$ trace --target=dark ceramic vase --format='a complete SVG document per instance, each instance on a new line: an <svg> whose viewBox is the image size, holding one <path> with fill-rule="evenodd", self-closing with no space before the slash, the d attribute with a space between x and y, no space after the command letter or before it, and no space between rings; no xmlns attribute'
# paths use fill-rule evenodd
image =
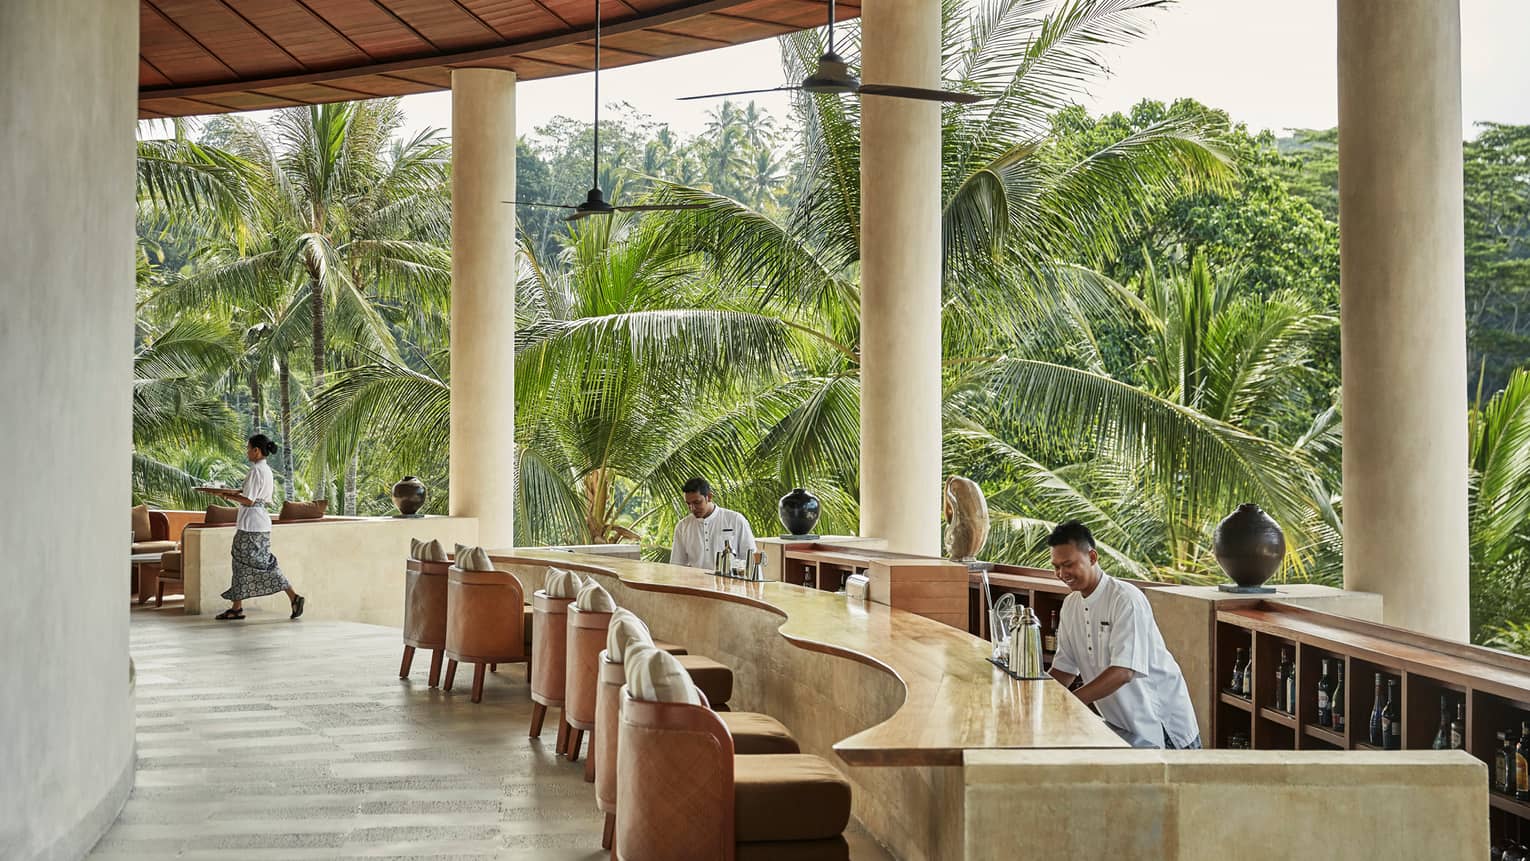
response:
<svg viewBox="0 0 1530 861"><path fill-rule="evenodd" d="M414 516L424 504L426 499L426 487L416 476L406 476L392 487L392 499L402 516Z"/></svg>
<svg viewBox="0 0 1530 861"><path fill-rule="evenodd" d="M820 503L817 497L802 488L797 488L780 498L778 511L780 520L783 526L791 536L809 536L820 517Z"/></svg>
<svg viewBox="0 0 1530 861"><path fill-rule="evenodd" d="M1242 589L1258 589L1277 571L1285 555L1286 547L1283 531L1273 519L1253 503L1245 503L1220 522L1214 533L1214 555L1226 574Z"/></svg>

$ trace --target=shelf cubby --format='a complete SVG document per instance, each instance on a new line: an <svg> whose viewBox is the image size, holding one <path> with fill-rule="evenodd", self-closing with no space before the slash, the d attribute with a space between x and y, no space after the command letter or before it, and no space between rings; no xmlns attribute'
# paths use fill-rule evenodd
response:
<svg viewBox="0 0 1530 861"><path fill-rule="evenodd" d="M1225 748L1231 735L1248 732L1255 749L1286 749L1374 751L1377 756L1388 755L1383 746L1370 744L1369 721L1375 702L1375 678L1380 673L1384 700L1389 680L1396 682L1403 750L1431 749L1440 725L1441 697L1447 698L1447 717L1454 719L1458 704L1464 708L1464 750L1493 768L1498 744L1497 733L1530 724L1530 658L1262 599L1223 603L1216 614L1214 656L1219 692L1212 718L1214 745ZM1487 813L1492 842L1530 841L1530 802L1491 791ZM1318 723L1317 689L1325 660L1336 679L1338 667L1344 670L1343 694L1335 700L1342 710L1342 726L1323 726ZM1293 715L1275 709L1275 673L1283 649L1295 660L1297 692ZM1227 693L1233 657L1239 647L1252 649L1254 681L1251 702Z"/></svg>

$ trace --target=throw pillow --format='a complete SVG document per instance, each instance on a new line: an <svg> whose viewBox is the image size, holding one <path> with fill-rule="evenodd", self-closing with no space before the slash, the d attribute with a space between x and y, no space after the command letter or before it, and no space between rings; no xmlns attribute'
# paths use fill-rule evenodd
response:
<svg viewBox="0 0 1530 861"><path fill-rule="evenodd" d="M628 690L636 698L645 701L702 705L703 701L688 673L675 657L648 644L635 643L624 656L625 672Z"/></svg>
<svg viewBox="0 0 1530 861"><path fill-rule="evenodd" d="M204 514L204 524L212 525L221 524L232 524L237 523L238 511L236 507L227 506L209 505Z"/></svg>
<svg viewBox="0 0 1530 861"><path fill-rule="evenodd" d="M583 580L575 572L553 567L548 569L544 584L544 591L549 598L556 598L571 599L576 598L583 585Z"/></svg>
<svg viewBox="0 0 1530 861"><path fill-rule="evenodd" d="M450 561L443 546L439 540L432 540L422 544L420 560L440 563Z"/></svg>
<svg viewBox="0 0 1530 861"><path fill-rule="evenodd" d="M587 580L577 595L575 603L579 610L589 612L613 612L616 608L613 598L592 578Z"/></svg>
<svg viewBox="0 0 1530 861"><path fill-rule="evenodd" d="M456 558L456 566L465 571L492 571L496 570L486 551L480 547L470 547L462 554Z"/></svg>
<svg viewBox="0 0 1530 861"><path fill-rule="evenodd" d="M653 641L651 635L646 626L635 614L624 608L618 608L613 613L608 630L606 653L608 660L614 663L623 663L628 647L633 643L644 643L652 645Z"/></svg>
<svg viewBox="0 0 1530 861"><path fill-rule="evenodd" d="M410 559L419 560L423 560L422 549L425 543L418 539L411 539Z"/></svg>
<svg viewBox="0 0 1530 861"><path fill-rule="evenodd" d="M322 519L325 515L328 500L322 499L308 502L298 502L290 501L283 504L278 517L279 521L285 522Z"/></svg>
<svg viewBox="0 0 1530 861"><path fill-rule="evenodd" d="M131 518L133 537L134 543L152 541L152 528L149 516L147 503L132 507Z"/></svg>

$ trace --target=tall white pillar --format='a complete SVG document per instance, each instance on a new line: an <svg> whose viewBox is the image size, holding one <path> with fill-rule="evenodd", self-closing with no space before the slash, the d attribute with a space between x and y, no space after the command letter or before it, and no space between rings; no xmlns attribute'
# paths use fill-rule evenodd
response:
<svg viewBox="0 0 1530 861"><path fill-rule="evenodd" d="M1385 622L1440 636L1465 639L1469 632L1466 379L1460 17L1458 0L1338 0L1339 157L1344 441L1343 488L1345 587L1382 593Z"/></svg>
<svg viewBox="0 0 1530 861"><path fill-rule="evenodd" d="M139 4L93 0L0 0L0 261L0 451L0 469L10 503L0 519L0 545L6 558L5 599L0 606L0 745L0 824L0 857L11 859L72 859L84 857L116 817L135 784L135 727L125 563L132 488L135 210L135 130Z"/></svg>
<svg viewBox="0 0 1530 861"><path fill-rule="evenodd" d="M942 480L941 361L941 119L939 103L869 96L862 98L861 185L861 464L860 475L861 535L885 538L892 549L911 553L939 554ZM933 88L941 86L941 3L937 0L867 0L862 7L862 74L865 81Z"/></svg>
<svg viewBox="0 0 1530 861"><path fill-rule="evenodd" d="M455 69L452 73L452 204L451 413L449 513L479 518L479 543L495 549L514 545L513 517L515 464L514 425L514 358L516 243L514 206L501 202L515 199L516 162L515 73L497 69Z"/></svg>

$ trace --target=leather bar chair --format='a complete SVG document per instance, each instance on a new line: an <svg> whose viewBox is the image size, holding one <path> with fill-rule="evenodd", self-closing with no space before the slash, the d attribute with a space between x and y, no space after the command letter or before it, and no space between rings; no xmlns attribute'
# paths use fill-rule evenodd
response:
<svg viewBox="0 0 1530 861"><path fill-rule="evenodd" d="M530 683L533 706L529 734L533 738L540 737L547 710L554 707L560 710L555 750L560 754L566 746L568 725L562 716L565 700L567 639L566 632L568 609L573 597L550 597L544 589L534 592L532 603L533 619L533 640Z"/></svg>
<svg viewBox="0 0 1530 861"><path fill-rule="evenodd" d="M720 715L699 704L641 700L624 687L622 692L618 752L615 857L624 861L841 861L850 857L843 833L851 812L850 784L826 760L809 755L736 756L734 740Z"/></svg>
<svg viewBox="0 0 1530 861"><path fill-rule="evenodd" d="M432 652L428 681L429 687L436 687L439 681L447 635L448 601L448 572L452 565L451 561L435 562L410 558L406 564L403 639L405 647L398 677L408 678L416 649L426 649Z"/></svg>
<svg viewBox="0 0 1530 861"><path fill-rule="evenodd" d="M608 638L607 649L600 652L598 663L600 675L596 706L596 728L592 733L589 761L595 762L596 807L606 815L602 847L610 850L614 834L617 803L617 778L621 692L625 682L625 669L622 663L610 659L611 642ZM718 715L733 737L735 755L797 754L801 748L785 726L768 715L750 712L723 712Z"/></svg>
<svg viewBox="0 0 1530 861"><path fill-rule="evenodd" d="M162 607L167 584L171 589L171 594L184 594L183 555L180 550L166 552L162 556L156 586L156 608Z"/></svg>
<svg viewBox="0 0 1530 861"><path fill-rule="evenodd" d="M481 702L485 670L492 664L527 662L524 636L524 593L519 581L510 573L494 570L464 570L453 563L448 572L445 653L448 661L443 690L451 691L458 662L473 663L474 671L471 701Z"/></svg>
<svg viewBox="0 0 1530 861"><path fill-rule="evenodd" d="M564 714L571 731L567 752L569 761L578 761L585 733L593 733L596 727L596 704L599 681L599 656L604 650L612 612L581 609L580 602L585 599L582 594L568 609L567 623L566 686ZM586 759L586 781L593 781L595 764L592 756Z"/></svg>

